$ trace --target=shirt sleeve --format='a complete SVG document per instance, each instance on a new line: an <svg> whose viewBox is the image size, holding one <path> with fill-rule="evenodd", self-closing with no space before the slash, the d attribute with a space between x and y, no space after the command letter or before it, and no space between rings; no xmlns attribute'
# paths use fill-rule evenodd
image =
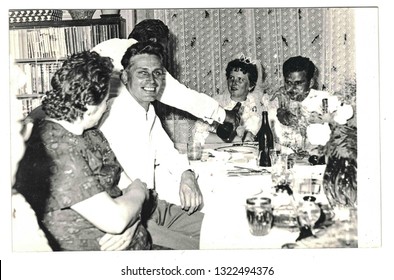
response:
<svg viewBox="0 0 394 280"><path fill-rule="evenodd" d="M166 75L166 86L162 95L160 101L166 104L177 108L190 113L197 117L202 119L210 124L214 121L221 123L224 121L226 114L225 110L221 107L220 107L219 103L209 96L203 93L200 93L194 90L188 88L184 85L179 82L167 72Z"/></svg>
<svg viewBox="0 0 394 280"><path fill-rule="evenodd" d="M20 162L16 178L15 188L23 195L40 218L44 213L66 208L91 197L101 192L105 191L105 187L99 183L99 179L95 176L87 161L88 154L84 153L83 140L75 138L68 132L65 136L63 131L59 129L53 129L54 124L48 124L42 128L40 124L36 124L30 137L26 144L26 149L25 154ZM96 165L98 171L99 165Z"/></svg>
<svg viewBox="0 0 394 280"><path fill-rule="evenodd" d="M109 57L114 61L112 61L114 65L114 71L118 72L122 70L123 66L121 65L121 61L126 51L129 47L137 42L136 40L132 39L123 39L115 38L100 43L91 49L91 51L95 51L96 52L101 56L105 57Z"/></svg>
<svg viewBox="0 0 394 280"><path fill-rule="evenodd" d="M51 200L57 202L57 205L49 205L54 211L58 207L60 209L69 207L77 203L87 199L101 192L105 191L105 186L101 185L98 179L93 172L87 161L88 155L83 156L79 150L74 146L70 145L66 142L53 145L48 143L46 148L50 161L49 168L52 172L50 179L50 188Z"/></svg>

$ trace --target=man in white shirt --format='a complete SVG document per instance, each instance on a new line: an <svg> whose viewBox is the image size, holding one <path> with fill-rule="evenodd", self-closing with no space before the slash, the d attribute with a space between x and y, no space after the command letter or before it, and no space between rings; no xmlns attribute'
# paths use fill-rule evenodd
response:
<svg viewBox="0 0 394 280"><path fill-rule="evenodd" d="M238 114L231 110L226 110L221 107L218 102L206 94L198 92L188 88L180 83L166 71L166 85L164 91L157 99L163 103L187 112L210 123L216 122L221 123L225 121L233 124L235 129L238 126L240 118ZM147 19L138 23L131 32L128 39L110 39L99 44L92 49L102 56L112 57L114 66L114 79L110 94L117 96L119 92L119 88L116 83L119 76L119 72L123 69L121 65L121 60L127 48L139 41L140 42L151 41L160 43L166 51L168 45L169 35L169 29L163 22L157 19Z"/></svg>
<svg viewBox="0 0 394 280"><path fill-rule="evenodd" d="M112 149L126 174L133 180L138 178L147 183L148 188L155 188L155 167L159 165L167 170L172 175L180 178L179 192L181 207L159 200L156 210L148 221L148 230L151 234L154 244L177 249L199 249L199 238L203 214L197 210L202 205L202 196L194 172L190 170L189 162L186 155L181 154L175 149L174 144L164 130L151 102L155 101L160 95L166 81L165 69L163 65L164 57L164 49L160 44L148 41L134 44L128 48L122 60L123 70L120 75L121 83L118 96L114 98L110 110L103 120L100 128L109 142ZM169 184L168 188L179 188Z"/></svg>

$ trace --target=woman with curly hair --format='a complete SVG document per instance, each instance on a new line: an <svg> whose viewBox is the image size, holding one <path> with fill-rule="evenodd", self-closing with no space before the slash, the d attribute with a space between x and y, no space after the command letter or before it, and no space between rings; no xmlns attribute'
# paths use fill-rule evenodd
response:
<svg viewBox="0 0 394 280"><path fill-rule="evenodd" d="M34 127L30 137L26 143L25 155L20 162L16 177L15 189L24 195L35 211L39 222L53 250L101 250L104 242L108 249L151 249L151 238L140 220L140 214L144 203L149 196L146 184L137 179L132 182L122 171L121 167L103 134L95 126L107 108L109 81L114 66L109 58L100 56L94 52L82 52L71 56L55 74L51 82L53 90L45 94L42 104L46 117L38 122ZM109 245L108 240L112 240Z"/></svg>
<svg viewBox="0 0 394 280"><path fill-rule="evenodd" d="M235 107L237 103L241 103L240 112L240 123L236 130L237 134L242 141L249 142L254 141L256 135L261 125L261 109L258 100L259 100L258 95L253 94L259 76L263 77L262 69L258 69L256 64L242 54L240 57L232 60L228 63L225 71L226 77L227 87L224 92L213 97L224 108L230 110ZM196 141L203 143L205 142L211 132L216 133L216 128L215 124L210 125L199 120L196 123L194 130L194 136Z"/></svg>

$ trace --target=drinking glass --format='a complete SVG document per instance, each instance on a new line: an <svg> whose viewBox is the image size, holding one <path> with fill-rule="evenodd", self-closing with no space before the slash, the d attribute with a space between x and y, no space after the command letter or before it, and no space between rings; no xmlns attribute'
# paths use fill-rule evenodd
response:
<svg viewBox="0 0 394 280"><path fill-rule="evenodd" d="M287 155L285 154L280 154L275 156L275 162L272 166L271 174L271 178L273 183L273 186L275 186L283 184L283 185L287 183L286 181L287 161Z"/></svg>
<svg viewBox="0 0 394 280"><path fill-rule="evenodd" d="M201 160L202 156L202 146L200 142L191 142L187 144L187 151L188 159L191 160Z"/></svg>
<svg viewBox="0 0 394 280"><path fill-rule="evenodd" d="M273 211L271 203L271 199L266 197L253 197L247 199L246 203L246 210L249 227L251 234L257 236L262 236L267 235L270 231L272 227L273 221Z"/></svg>

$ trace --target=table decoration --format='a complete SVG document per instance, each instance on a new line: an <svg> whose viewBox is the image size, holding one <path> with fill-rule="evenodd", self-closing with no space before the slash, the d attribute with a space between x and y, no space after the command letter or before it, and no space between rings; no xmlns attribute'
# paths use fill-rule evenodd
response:
<svg viewBox="0 0 394 280"><path fill-rule="evenodd" d="M345 125L333 125L331 135L329 140L325 147L325 153L328 159L323 181L324 189L329 200L332 205L344 205L352 207L357 205L357 138L356 97L357 87L355 79L346 82L341 91L334 93L340 101L346 104L350 104L353 108L353 117L348 120Z"/></svg>

